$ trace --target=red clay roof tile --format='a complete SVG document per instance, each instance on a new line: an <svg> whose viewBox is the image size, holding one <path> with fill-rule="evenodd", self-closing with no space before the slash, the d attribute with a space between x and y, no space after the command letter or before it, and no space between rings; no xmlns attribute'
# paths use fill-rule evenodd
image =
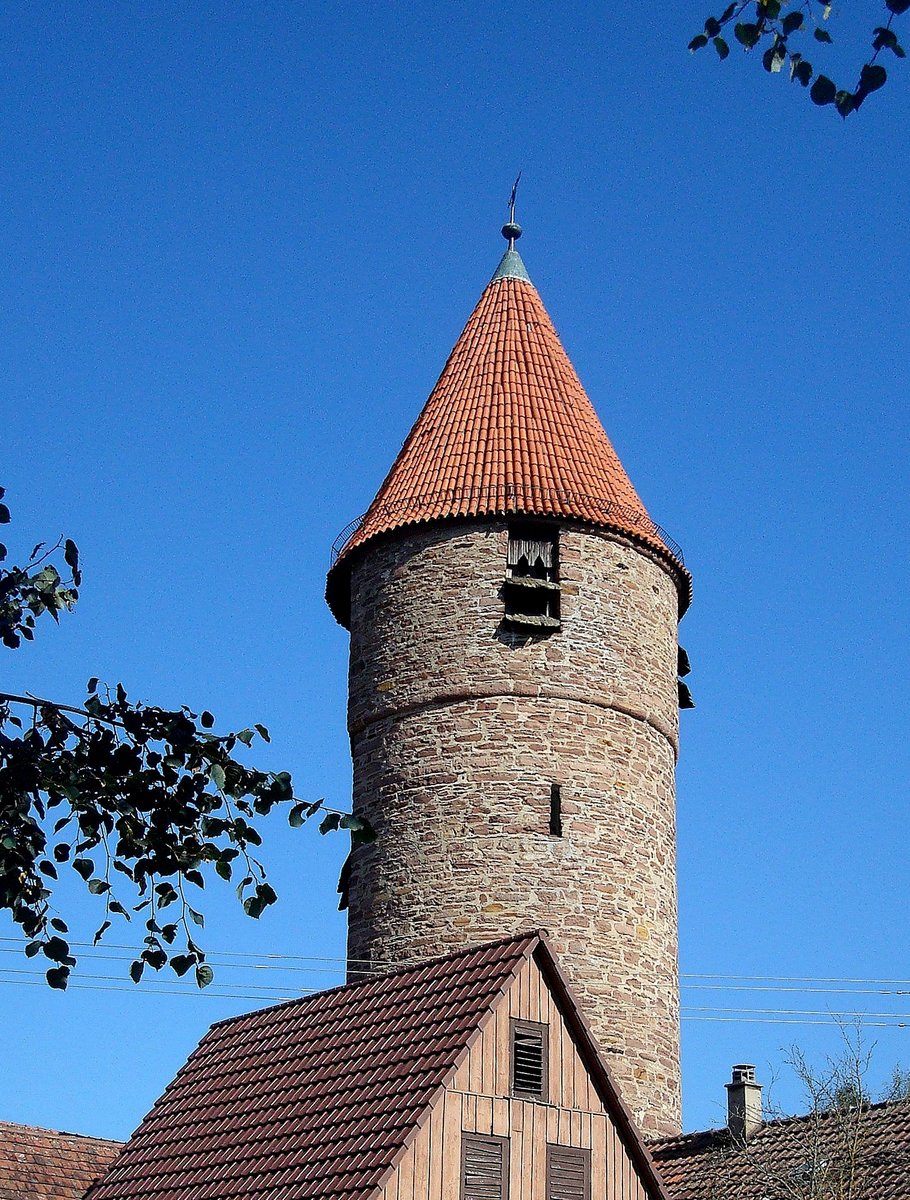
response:
<svg viewBox="0 0 910 1200"><path fill-rule="evenodd" d="M344 619L349 555L372 538L415 523L469 516L521 513L574 519L618 530L655 551L676 569L685 608L690 582L678 549L649 517L617 455L565 351L536 290L527 278L498 272L483 293L427 401L370 508L343 547L329 575L328 600L339 620Z"/></svg>
<svg viewBox="0 0 910 1200"><path fill-rule="evenodd" d="M854 1173L851 1195L873 1196L878 1200L907 1200L910 1190L910 1100L869 1106L856 1123L828 1113L767 1122L742 1146L733 1145L727 1130L710 1130L652 1142L649 1149L672 1200L762 1200L769 1195L807 1196L812 1163L827 1170L830 1186L823 1194L841 1195L834 1182L839 1161L849 1168L850 1164L844 1153L845 1144L855 1146Z"/></svg>
<svg viewBox="0 0 910 1200"><path fill-rule="evenodd" d="M0 1200L79 1200L91 1183L105 1171L121 1148L123 1143L0 1121Z"/></svg>

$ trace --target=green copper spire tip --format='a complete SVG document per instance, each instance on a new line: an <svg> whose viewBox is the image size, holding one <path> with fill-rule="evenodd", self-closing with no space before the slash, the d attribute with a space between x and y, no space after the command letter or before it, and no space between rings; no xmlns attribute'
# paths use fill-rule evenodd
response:
<svg viewBox="0 0 910 1200"><path fill-rule="evenodd" d="M522 260L520 256L515 249L515 242L522 236L522 229L515 219L515 206L517 189L521 178L520 171L511 190L509 205L509 221L501 228L502 236L508 241L508 248L490 282L502 279L520 279L530 283L530 279Z"/></svg>
<svg viewBox="0 0 910 1200"><path fill-rule="evenodd" d="M505 279L519 279L531 283L530 278L523 262L519 254L510 244L490 282Z"/></svg>

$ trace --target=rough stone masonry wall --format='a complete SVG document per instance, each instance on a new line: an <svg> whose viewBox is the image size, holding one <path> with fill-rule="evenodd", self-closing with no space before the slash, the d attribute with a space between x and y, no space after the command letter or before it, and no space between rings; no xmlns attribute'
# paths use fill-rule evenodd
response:
<svg viewBox="0 0 910 1200"><path fill-rule="evenodd" d="M392 965L535 927L547 928L632 1111L647 1133L678 1130L680 1105L674 770L677 744L676 649L677 596L673 581L661 564L616 536L563 526L560 531L561 631L516 645L501 632L507 536L505 521L434 527L372 544L353 570L349 717L354 767L354 809L377 827L378 841L357 851L349 895L349 956ZM550 789L562 785L563 837L549 834Z"/></svg>

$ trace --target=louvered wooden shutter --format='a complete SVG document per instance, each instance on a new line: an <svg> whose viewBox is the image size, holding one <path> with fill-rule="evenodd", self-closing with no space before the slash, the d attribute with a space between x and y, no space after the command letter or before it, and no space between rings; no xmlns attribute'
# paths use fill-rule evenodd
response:
<svg viewBox="0 0 910 1200"><path fill-rule="evenodd" d="M590 1176L590 1151L579 1149L550 1145L548 1149L547 1160L547 1200L590 1200L591 1193Z"/></svg>
<svg viewBox="0 0 910 1200"><path fill-rule="evenodd" d="M547 1099L547 1069L548 1025L514 1020L511 1026L512 1040L512 1092L519 1096Z"/></svg>
<svg viewBox="0 0 910 1200"><path fill-rule="evenodd" d="M508 1200L508 1139L468 1134L462 1134L462 1157L461 1200Z"/></svg>

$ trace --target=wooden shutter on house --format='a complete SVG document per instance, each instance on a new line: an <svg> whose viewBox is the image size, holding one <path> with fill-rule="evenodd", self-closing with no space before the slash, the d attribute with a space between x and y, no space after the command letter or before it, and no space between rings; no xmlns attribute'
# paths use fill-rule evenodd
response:
<svg viewBox="0 0 910 1200"><path fill-rule="evenodd" d="M506 1138L463 1133L462 1139L461 1186L461 1200L508 1200L509 1144Z"/></svg>
<svg viewBox="0 0 910 1200"><path fill-rule="evenodd" d="M547 1149L547 1200L591 1200L591 1167L590 1150L550 1145Z"/></svg>
<svg viewBox="0 0 910 1200"><path fill-rule="evenodd" d="M511 1025L511 1078L513 1095L544 1100L548 1099L548 1025L512 1019Z"/></svg>

